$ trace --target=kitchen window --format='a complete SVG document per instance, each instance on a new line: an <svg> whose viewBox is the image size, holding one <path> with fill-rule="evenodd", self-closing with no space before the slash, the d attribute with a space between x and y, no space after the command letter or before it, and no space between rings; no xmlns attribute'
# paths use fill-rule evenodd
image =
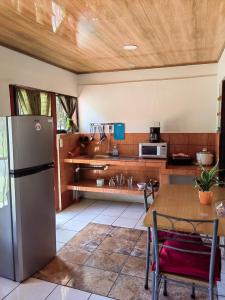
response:
<svg viewBox="0 0 225 300"><path fill-rule="evenodd" d="M10 86L11 93L12 91L14 115L34 115L53 116L56 122L57 133L77 132L79 131L78 108L78 101L77 97L60 94L49 92L27 87L17 86Z"/></svg>
<svg viewBox="0 0 225 300"><path fill-rule="evenodd" d="M77 132L79 131L78 112L78 99L75 97L63 95L58 94L57 96L56 94L56 109L57 127L57 131L60 132Z"/></svg>
<svg viewBox="0 0 225 300"><path fill-rule="evenodd" d="M50 93L37 90L33 89L29 89L21 88L16 87L15 93L16 99L17 116L18 115L38 115L51 116L51 97Z"/></svg>

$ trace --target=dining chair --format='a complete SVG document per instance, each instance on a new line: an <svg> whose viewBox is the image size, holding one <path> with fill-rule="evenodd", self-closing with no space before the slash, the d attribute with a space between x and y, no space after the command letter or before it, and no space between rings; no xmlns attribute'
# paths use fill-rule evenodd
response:
<svg viewBox="0 0 225 300"><path fill-rule="evenodd" d="M164 279L164 285L163 292L164 296L168 296L167 289L167 282L173 282L177 284L188 286L192 289L191 298L195 299L195 288L206 289L208 290L208 299L214 299L214 291L216 286L216 282L220 281L221 265L221 252L219 246L219 240L217 236L219 219L211 220L194 220L174 217L158 213L153 210L152 215L153 226L152 230L153 246L153 253L152 270L153 274L152 279L152 300L158 300L159 294L159 288L161 280ZM171 228L166 228L165 232L172 230L173 236L169 238L162 244L159 243L158 226L160 219L164 219ZM200 239L199 236L196 232L201 225L206 225L211 227L212 231L212 236L205 236ZM189 226L191 230L189 233L174 231L182 222ZM160 225L160 232L164 231Z"/></svg>
<svg viewBox="0 0 225 300"><path fill-rule="evenodd" d="M150 250L152 237L151 236L151 231L150 227L147 227L147 236L146 255L146 264L145 281L144 288L147 289L148 289L149 272L150 258ZM149 198L152 197L152 201L154 201L155 194L154 191L153 183L151 181L148 187L147 185L144 190L144 202L145 210L146 214L148 210L150 206L150 205L148 201Z"/></svg>
<svg viewBox="0 0 225 300"><path fill-rule="evenodd" d="M152 239L151 228L149 227L147 227L147 236L146 255L146 264L145 279L144 288L147 289L148 289L149 274L150 260L151 252L150 254L151 244ZM145 187L144 192L144 200L145 212L147 213L149 208L150 208L151 203L150 204L148 200L151 196L152 200L151 202L153 202L154 202L155 198L155 192L154 187L152 182L150 181L149 185ZM158 231L158 238L160 243L163 243L167 238L172 236L173 234L172 232Z"/></svg>
<svg viewBox="0 0 225 300"><path fill-rule="evenodd" d="M152 239L151 228L149 227L147 227L147 235L146 254L146 264L145 279L144 288L147 289L148 289L149 274L150 260L151 252L150 254L151 244ZM150 181L148 185L145 187L144 192L144 202L145 212L147 213L150 206L153 201L154 203L155 197L155 192L154 187L152 181ZM158 238L160 243L162 243L169 237L173 235L173 233L169 232L169 233L158 231ZM151 203L148 200L151 196Z"/></svg>

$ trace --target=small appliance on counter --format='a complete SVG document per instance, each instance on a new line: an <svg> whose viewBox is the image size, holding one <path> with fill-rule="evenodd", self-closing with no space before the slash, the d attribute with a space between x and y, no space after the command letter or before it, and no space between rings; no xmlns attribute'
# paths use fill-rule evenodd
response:
<svg viewBox="0 0 225 300"><path fill-rule="evenodd" d="M170 163L174 165L191 165L193 162L193 160L190 155L183 153L173 153L170 159Z"/></svg>
<svg viewBox="0 0 225 300"><path fill-rule="evenodd" d="M157 158L166 159L167 157L167 143L163 142L164 143L140 143L139 146L139 157L144 158Z"/></svg>
<svg viewBox="0 0 225 300"><path fill-rule="evenodd" d="M214 155L207 150L207 148L203 148L202 151L196 153L196 155L197 163L201 165L209 166L213 163L213 159Z"/></svg>
<svg viewBox="0 0 225 300"><path fill-rule="evenodd" d="M160 122L157 121L153 121L151 124L150 129L150 133L149 142L152 143L156 143L160 142Z"/></svg>
<svg viewBox="0 0 225 300"><path fill-rule="evenodd" d="M116 143L113 147L111 155L113 156L111 157L119 157L119 151L117 146Z"/></svg>

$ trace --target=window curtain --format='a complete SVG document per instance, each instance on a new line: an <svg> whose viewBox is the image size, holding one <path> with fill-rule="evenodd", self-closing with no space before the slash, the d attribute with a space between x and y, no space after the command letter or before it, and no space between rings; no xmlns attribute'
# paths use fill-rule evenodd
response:
<svg viewBox="0 0 225 300"><path fill-rule="evenodd" d="M35 90L28 90L24 91L26 92L29 102L31 110L31 114L34 115L41 115L41 103L40 92Z"/></svg>
<svg viewBox="0 0 225 300"><path fill-rule="evenodd" d="M77 97L72 97L60 95L58 95L60 100L60 102L67 116L67 129L68 131L77 132L78 130L78 117L77 119L78 111L78 101ZM76 118L74 118L74 114L76 113Z"/></svg>
<svg viewBox="0 0 225 300"><path fill-rule="evenodd" d="M50 93L42 92L40 93L41 101L41 115L51 116L51 95Z"/></svg>
<svg viewBox="0 0 225 300"><path fill-rule="evenodd" d="M17 102L19 109L19 114L22 115L31 115L32 113L30 103L27 95L26 90L22 89L17 89L16 92L17 98Z"/></svg>
<svg viewBox="0 0 225 300"><path fill-rule="evenodd" d="M51 97L49 93L41 92L38 90L33 90L17 88L17 98L19 110L19 114L22 115L45 115L50 116L51 114Z"/></svg>

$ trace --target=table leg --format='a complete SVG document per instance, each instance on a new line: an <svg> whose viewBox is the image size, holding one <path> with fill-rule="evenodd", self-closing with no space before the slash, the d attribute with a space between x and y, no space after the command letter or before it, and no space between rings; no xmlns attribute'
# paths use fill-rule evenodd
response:
<svg viewBox="0 0 225 300"><path fill-rule="evenodd" d="M151 239L151 231L149 226L147 229L147 239L146 256L146 266L145 283L145 289L148 289L148 285L149 273L150 257L150 253Z"/></svg>

